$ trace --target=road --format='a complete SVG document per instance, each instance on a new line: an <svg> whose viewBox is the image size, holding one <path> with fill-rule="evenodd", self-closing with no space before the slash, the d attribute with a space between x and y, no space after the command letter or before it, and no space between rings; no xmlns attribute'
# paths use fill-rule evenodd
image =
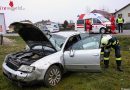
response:
<svg viewBox="0 0 130 90"><path fill-rule="evenodd" d="M123 33L119 33L118 32L117 29L116 32L119 34L114 34L117 35L130 35L130 30L124 30Z"/></svg>
<svg viewBox="0 0 130 90"><path fill-rule="evenodd" d="M130 30L124 30L123 33L113 34L114 35L130 35ZM10 33L12 34L6 34L3 36L18 36L18 34L14 33ZM118 32L117 29L116 32ZM68 31L70 30L65 30Z"/></svg>

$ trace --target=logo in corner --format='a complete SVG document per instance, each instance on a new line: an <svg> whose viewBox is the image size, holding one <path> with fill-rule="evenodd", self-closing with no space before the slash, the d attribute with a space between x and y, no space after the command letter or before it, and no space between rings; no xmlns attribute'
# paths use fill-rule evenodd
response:
<svg viewBox="0 0 130 90"><path fill-rule="evenodd" d="M22 6L18 6L14 5L14 1L13 0L9 0L8 5L9 6L1 6L0 4L0 11L3 10L9 10L13 11L18 10L24 10L26 9Z"/></svg>
<svg viewBox="0 0 130 90"><path fill-rule="evenodd" d="M13 7L14 5L13 1L10 1L9 4L10 7Z"/></svg>

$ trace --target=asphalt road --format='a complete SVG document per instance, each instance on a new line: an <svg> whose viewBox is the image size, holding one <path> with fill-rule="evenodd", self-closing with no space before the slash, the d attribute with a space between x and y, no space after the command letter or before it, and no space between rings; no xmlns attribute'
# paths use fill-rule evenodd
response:
<svg viewBox="0 0 130 90"><path fill-rule="evenodd" d="M117 34L112 34L115 35L130 35L130 30L124 30L123 33L118 33L118 31L116 29ZM5 36L17 36L19 35L15 33L12 33L8 34L3 35ZM65 30L68 31L70 30Z"/></svg>
<svg viewBox="0 0 130 90"><path fill-rule="evenodd" d="M117 34L114 35L130 35L130 30L124 30L123 33L118 33L118 31L116 29Z"/></svg>

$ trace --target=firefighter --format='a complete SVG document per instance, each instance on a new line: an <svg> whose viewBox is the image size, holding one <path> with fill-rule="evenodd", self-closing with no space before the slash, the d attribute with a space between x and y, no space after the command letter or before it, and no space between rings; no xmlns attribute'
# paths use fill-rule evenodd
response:
<svg viewBox="0 0 130 90"><path fill-rule="evenodd" d="M121 58L120 49L119 40L117 38L110 35L105 35L107 36L103 36L101 40L101 47L102 51L101 49L101 54L104 54L104 68L108 68L109 66L109 57L111 48L115 49L115 55L116 59L117 69L119 71L123 71L121 68L121 62L122 62Z"/></svg>

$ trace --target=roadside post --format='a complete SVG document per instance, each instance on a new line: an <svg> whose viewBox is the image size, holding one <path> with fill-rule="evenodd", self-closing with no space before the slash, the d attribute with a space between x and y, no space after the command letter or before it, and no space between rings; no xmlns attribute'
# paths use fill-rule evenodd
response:
<svg viewBox="0 0 130 90"><path fill-rule="evenodd" d="M3 34L0 34L0 45L3 45Z"/></svg>

